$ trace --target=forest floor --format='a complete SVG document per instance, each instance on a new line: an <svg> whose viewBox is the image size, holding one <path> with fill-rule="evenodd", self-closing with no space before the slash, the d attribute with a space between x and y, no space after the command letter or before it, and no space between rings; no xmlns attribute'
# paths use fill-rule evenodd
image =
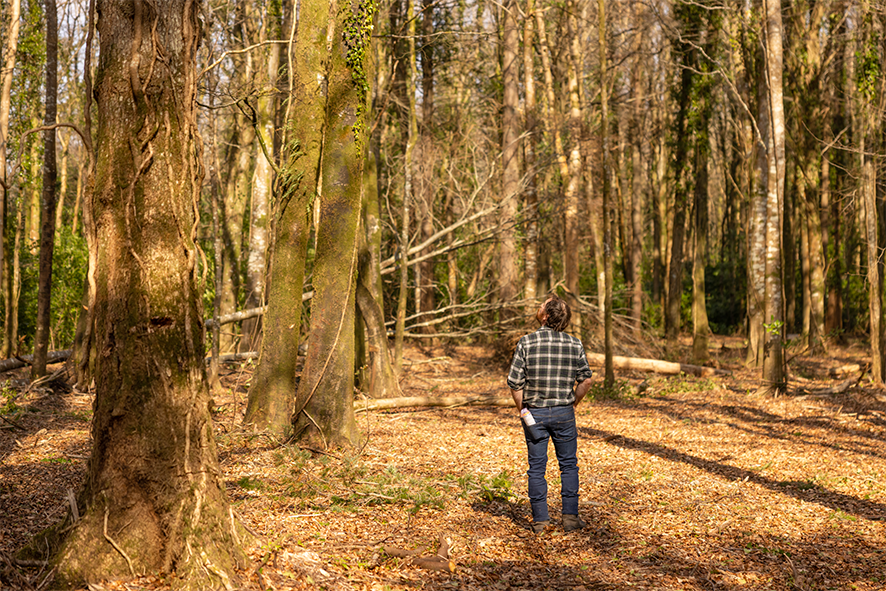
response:
<svg viewBox="0 0 886 591"><path fill-rule="evenodd" d="M860 347L834 348L828 357L793 357L790 392L780 397L760 395L758 375L741 368L739 339L716 339L715 361L733 374L712 379L618 372L625 394L642 384L643 392L617 399L587 400L578 407L581 514L590 525L583 531L564 534L559 522L559 475L555 461L548 462L551 512L555 527L539 536L530 532L526 485L526 450L516 410L503 407L414 408L358 413L361 447L348 453L318 454L247 433L240 428L250 374L248 368L228 368L213 403L220 460L233 509L255 537L248 549L253 562L240 581L245 589L435 590L588 589L731 590L886 590L886 393L863 381L845 392L833 395L813 393L859 373L832 378L832 370L854 363L864 365L866 352ZM59 520L67 509L66 491L80 486L90 448L91 395L34 388L24 394L14 374L6 374L0 429L0 584L40 586L48 574L40 568L12 570L11 554L37 532ZM459 347L447 350L408 349L402 388L406 396L505 394L505 363L480 347ZM398 547L432 557L445 537L454 573L423 569L408 558L391 557L382 547ZM91 590L166 590L172 581L151 576L90 586Z"/></svg>

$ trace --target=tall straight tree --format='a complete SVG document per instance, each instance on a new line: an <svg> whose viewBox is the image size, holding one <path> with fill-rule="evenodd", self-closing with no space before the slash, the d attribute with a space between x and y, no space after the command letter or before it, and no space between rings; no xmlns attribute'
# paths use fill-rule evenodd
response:
<svg viewBox="0 0 886 591"><path fill-rule="evenodd" d="M782 231L783 223L785 175L785 129L783 79L783 46L781 0L763 0L764 32L764 63L761 72L764 76L765 94L769 136L766 145L766 168L760 174L766 179L765 258L765 286L764 309L765 345L763 349L763 381L767 390L782 392L786 389L786 375L784 349L785 316Z"/></svg>
<svg viewBox="0 0 886 591"><path fill-rule="evenodd" d="M502 201L501 215L508 223L517 218L517 197L520 191L520 176L519 141L520 135L518 111L519 107L519 33L517 23L518 6L516 0L506 0L502 10L503 31L502 44L502 75L503 97L502 126ZM514 231L505 231L502 235L499 244L498 296L502 304L509 305L517 295L518 281L516 237Z"/></svg>
<svg viewBox="0 0 886 591"><path fill-rule="evenodd" d="M0 281L5 313L1 355L4 359L11 354L12 342L9 332L12 322L12 309L13 283L11 275L10 254L7 248L7 223L9 199L9 180L7 176L7 156L9 145L11 95L21 21L21 0L12 0L8 5L9 21L5 29L7 34L3 51L4 57L2 70L0 70Z"/></svg>
<svg viewBox="0 0 886 591"><path fill-rule="evenodd" d="M196 117L197 68L195 59L200 33L200 2L179 0L157 3L99 0L100 60L95 94L98 114L95 170L88 202L90 243L94 248L92 314L95 330L95 394L91 454L84 483L77 498L79 520L71 516L44 535L53 552L57 586L80 586L97 579L151 572L175 573L185 588L202 589L233 585L236 565L245 563L238 531L226 499L212 429L204 364L203 315L195 233L202 173ZM41 550L45 544L36 540L32 547Z"/></svg>
<svg viewBox="0 0 886 591"><path fill-rule="evenodd" d="M883 300L883 279L882 272L883 232L881 222L883 196L878 195L876 157L878 145L877 137L882 135L882 115L878 113L883 103L877 100L878 94L882 95L881 50L883 31L876 21L870 2L861 2L861 46L857 52L856 76L860 110L859 116L861 127L859 143L861 158L861 192L864 209L867 252L868 298L872 365L871 370L873 382L882 385L886 372L886 344L884 340L884 324L882 316Z"/></svg>
<svg viewBox="0 0 886 591"><path fill-rule="evenodd" d="M43 185L42 189L38 292L36 331L34 339L34 354L31 376L35 379L45 375L50 331L50 316L52 277L52 263L55 234L56 185L57 175L56 148L56 130L58 83L58 26L56 0L45 0L46 53L44 126L48 128L44 132Z"/></svg>
<svg viewBox="0 0 886 591"><path fill-rule="evenodd" d="M367 139L367 115L369 84L366 69L375 3L371 0L334 1L309 10L302 4L302 13L314 14L314 27L301 22L299 31L313 31L319 26L326 35L315 34L310 37L325 51L323 89L325 105L324 140L317 176L323 180L313 279L314 294L311 313L311 344L308 350L294 408L293 424L295 438L331 446L354 445L357 435L353 403L354 379L354 323L359 221L363 199L363 172L365 143Z"/></svg>
<svg viewBox="0 0 886 591"><path fill-rule="evenodd" d="M246 297L245 308L250 309L264 305L266 297L267 258L271 228L270 211L276 154L274 152L275 122L277 99L276 87L280 62L281 45L274 43L267 48L264 76L266 86L261 92L253 118L256 137L255 167L252 180L248 252L246 266ZM254 351L259 347L262 322L260 316L243 321L241 351ZM261 41L281 39L282 9L280 0L270 0L267 9L268 26L264 30L268 38Z"/></svg>
<svg viewBox="0 0 886 591"><path fill-rule="evenodd" d="M284 435L290 428L295 395L298 388L296 365L302 314L302 294L308 238L311 226L311 204L319 190L319 171L323 157L324 135L328 97L323 86L315 83L326 76L326 33L329 16L326 5L313 3L301 11L299 18L300 35L296 37L292 53L295 68L291 73L291 90L286 124L286 140L283 147L285 162L280 175L279 199L275 207L277 219L274 247L271 257L271 274L278 279L271 282L260 361L250 387L245 422L258 430L267 430L278 435Z"/></svg>
<svg viewBox="0 0 886 591"><path fill-rule="evenodd" d="M523 214L525 230L525 239L523 245L524 279L523 297L530 302L529 310L534 309L538 282L538 267L537 263L539 227L538 220L538 190L536 145L539 141L538 134L538 122L533 45L533 26L535 6L535 0L528 0L523 22L523 60L524 100L523 125L526 134L523 143L523 155L526 172L526 184L523 194Z"/></svg>

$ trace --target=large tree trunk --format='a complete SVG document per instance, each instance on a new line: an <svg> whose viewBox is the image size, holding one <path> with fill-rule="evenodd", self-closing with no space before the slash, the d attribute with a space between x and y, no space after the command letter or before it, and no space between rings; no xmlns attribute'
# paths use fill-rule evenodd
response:
<svg viewBox="0 0 886 591"><path fill-rule="evenodd" d="M117 0L99 1L100 66L96 94L99 117L94 190L88 203L98 249L95 260L96 395L92 430L93 446L84 485L78 497L80 519L72 523L70 517L46 537L60 536L52 561L60 587L148 572L175 573L182 586L201 590L235 581L235 565L244 563L238 532L226 499L213 436L204 366L203 315L198 277L198 253L194 233L202 175L196 121L196 54L199 35L199 2L176 0L151 5Z"/></svg>
<svg viewBox="0 0 886 591"><path fill-rule="evenodd" d="M56 129L44 130L44 148L43 181L41 208L41 222L37 314L34 344L34 359L31 374L33 380L46 374L46 364L50 334L50 312L52 280L52 262L55 234L56 185L57 175L56 146ZM56 123L58 84L57 74L58 66L58 31L56 0L45 0L46 44L45 102L44 126L52 126Z"/></svg>
<svg viewBox="0 0 886 591"><path fill-rule="evenodd" d="M295 438L331 446L356 444L357 432L353 405L354 395L354 323L359 219L363 197L363 147L366 140L367 111L365 56L368 52L374 5L370 0L354 0L339 8L335 1L317 12L328 11L326 68L326 133L320 171L323 187L313 280L315 295L312 303L311 340L298 390L293 419ZM348 33L348 47L344 45L343 31Z"/></svg>
<svg viewBox="0 0 886 591"><path fill-rule="evenodd" d="M11 90L14 74L20 27L21 7L21 0L11 0L8 5L10 21L5 28L7 35L4 51L4 60L2 74L0 78L0 182L0 243L0 287L3 295L5 312L2 350L0 348L0 357L7 358L12 351L12 341L9 335L9 329L11 325L11 306L13 286L10 274L9 253L6 249L8 239L6 235L9 199L9 191L7 173L7 160L11 99Z"/></svg>

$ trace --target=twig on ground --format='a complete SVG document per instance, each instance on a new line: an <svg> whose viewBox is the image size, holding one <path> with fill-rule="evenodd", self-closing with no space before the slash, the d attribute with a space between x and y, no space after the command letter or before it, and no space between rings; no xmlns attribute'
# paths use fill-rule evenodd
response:
<svg viewBox="0 0 886 591"><path fill-rule="evenodd" d="M131 574L134 578L136 576L131 559L129 557L121 547L108 535L107 526L108 524L109 508L106 508L104 518L104 525L103 534L106 539L126 560Z"/></svg>

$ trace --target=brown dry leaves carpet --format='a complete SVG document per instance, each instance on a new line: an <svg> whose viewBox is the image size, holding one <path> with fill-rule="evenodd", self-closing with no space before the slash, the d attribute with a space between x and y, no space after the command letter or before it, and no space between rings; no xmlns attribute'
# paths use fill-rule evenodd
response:
<svg viewBox="0 0 886 591"><path fill-rule="evenodd" d="M827 378L828 370L863 359L862 350L841 350L838 357L793 360L790 394L776 398L752 394L759 386L751 373L740 371L736 352L723 348L720 366L735 370L732 376L714 379L619 374L624 389L642 384L642 396L584 402L578 411L582 514L590 526L583 532L564 534L559 523L559 481L555 460L548 463L552 513L556 528L537 537L528 531L525 446L515 409L498 407L417 408L359 413L358 420L364 439L360 450L321 454L273 442L240 430L250 371L228 367L224 377L225 390L214 395L216 428L228 494L238 516L255 537L248 550L253 562L239 582L244 589L339 589L343 590L474 589L859 590L886 589L886 414L885 393L862 384L838 396L808 394L839 382ZM47 579L45 567L12 568L12 553L38 531L60 519L67 509L66 492L79 486L89 452L90 394L38 389L12 396L24 383L12 382L4 392L0 447L0 582L37 588ZM409 350L403 385L405 395L506 394L502 364L477 347L446 351ZM394 558L382 552L385 545L434 556L442 536L448 540L455 573L421 569L408 558ZM156 575L90 586L96 590L167 589L173 582Z"/></svg>

